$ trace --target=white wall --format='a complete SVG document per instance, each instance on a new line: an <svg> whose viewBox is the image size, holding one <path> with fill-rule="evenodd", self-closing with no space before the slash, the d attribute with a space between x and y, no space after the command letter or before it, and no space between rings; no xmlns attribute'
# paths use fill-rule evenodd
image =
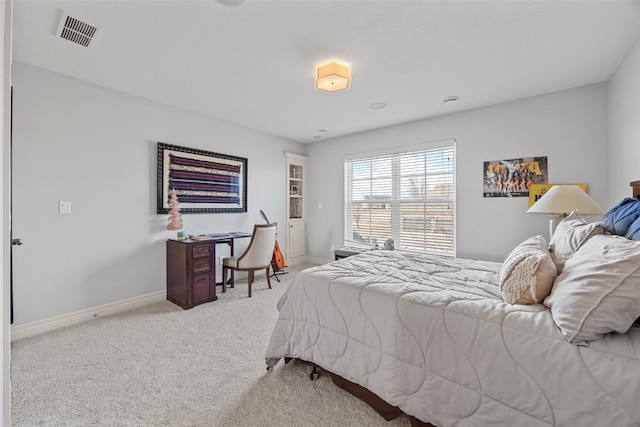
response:
<svg viewBox="0 0 640 427"><path fill-rule="evenodd" d="M257 214L262 208L272 220L285 225L285 151L303 153L304 147L299 144L69 78L20 63L14 63L13 215L14 235L25 243L14 251L14 290L15 324L21 324L60 315L166 289L165 239L175 236L175 231L166 231L166 215L156 215L156 145L157 141L248 158L248 213L183 215L184 230L190 234L231 231L251 231L253 224L264 222ZM57 214L58 201L72 201L72 215Z"/></svg>
<svg viewBox="0 0 640 427"><path fill-rule="evenodd" d="M531 234L547 234L547 216L526 214L527 199L491 199L482 197L482 169L483 161L534 156L548 156L551 183L588 183L590 195L606 210L613 202L608 198L607 143L607 86L603 83L405 124L306 146L85 83L19 63L14 65L15 95L14 130L14 235L26 241L16 252L16 324L20 324L157 291L165 288L164 240L173 234L165 229L165 216L155 214L155 145L157 141L249 157L249 213L244 215L185 215L184 220L187 231L193 233L246 229L260 220L256 212L263 208L271 219L285 225L284 174L284 150L308 154L307 256L328 259L330 245L341 246L343 235L343 156L400 145L410 145L451 138L457 140L457 256L501 261L515 245ZM73 204L72 215L57 215L57 201L70 200Z"/></svg>
<svg viewBox="0 0 640 427"><path fill-rule="evenodd" d="M609 204L614 205L625 197L629 197L631 190L629 186L630 182L640 180L640 41L639 39L618 68L609 82L608 93L609 135Z"/></svg>
<svg viewBox="0 0 640 427"><path fill-rule="evenodd" d="M607 206L607 138L606 85L602 83L574 89L387 128L313 144L308 147L309 162L308 173L308 256L328 259L331 244L340 247L343 240L343 163L345 155L393 146L410 145L452 138L457 140L457 255L461 257L502 261L515 245L531 235L540 234L548 238L548 216L525 213L529 201L525 198L482 198L482 171L484 161L536 156L548 156L550 183L587 183L589 194L606 210ZM323 210L317 209L321 202Z"/></svg>

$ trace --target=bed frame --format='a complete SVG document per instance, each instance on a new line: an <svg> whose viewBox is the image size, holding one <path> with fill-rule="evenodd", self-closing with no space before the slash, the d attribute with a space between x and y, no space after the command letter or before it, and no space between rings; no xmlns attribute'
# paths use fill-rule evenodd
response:
<svg viewBox="0 0 640 427"><path fill-rule="evenodd" d="M288 358L284 358L285 365L293 361L305 364L313 367L310 376L310 380L317 380L320 374L318 369L324 374L328 374L334 384L358 398L362 400L370 406L381 416L387 421L394 419L403 414L402 410L396 406L391 405L372 392L360 385L352 382L313 363L300 359ZM412 427L435 427L433 424L424 422L412 416L408 416Z"/></svg>
<svg viewBox="0 0 640 427"><path fill-rule="evenodd" d="M391 405L372 392L358 384L349 381L344 378L329 371L323 370L324 373L328 374L334 383L341 388L364 401L383 417L387 421L391 420L403 414L402 410L396 406ZM436 427L432 424L424 422L412 416L409 417L412 427ZM640 180L631 182L632 192L634 198L640 198ZM317 379L319 375L316 370L317 366L309 362L296 359L299 362L313 366L313 371L310 377L313 380ZM285 363L289 363L293 358L285 358Z"/></svg>

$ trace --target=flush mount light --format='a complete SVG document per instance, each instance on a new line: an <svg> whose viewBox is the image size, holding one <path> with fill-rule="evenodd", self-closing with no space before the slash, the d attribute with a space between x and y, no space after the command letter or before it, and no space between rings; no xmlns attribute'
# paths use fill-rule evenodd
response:
<svg viewBox="0 0 640 427"><path fill-rule="evenodd" d="M386 103L382 102L372 102L369 107L372 109L382 109L386 108Z"/></svg>
<svg viewBox="0 0 640 427"><path fill-rule="evenodd" d="M351 81L351 71L350 66L339 63L335 61L316 66L316 73L315 88L327 92L335 92L348 89Z"/></svg>
<svg viewBox="0 0 640 427"><path fill-rule="evenodd" d="M445 104L455 104L457 101L458 103L459 98L458 96L452 96L445 98L442 102Z"/></svg>

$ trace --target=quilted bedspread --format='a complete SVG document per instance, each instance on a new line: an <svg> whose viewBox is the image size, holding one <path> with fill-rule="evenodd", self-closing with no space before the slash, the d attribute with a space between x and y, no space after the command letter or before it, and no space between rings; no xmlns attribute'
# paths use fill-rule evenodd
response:
<svg viewBox="0 0 640 427"><path fill-rule="evenodd" d="M498 286L499 263L381 251L372 251L300 272L278 304L280 313L266 353L267 365L272 367L283 357L303 359L363 386L406 413L438 426L640 426L640 328L633 328L625 334L608 334L604 338L578 346L568 343L554 323L549 310L541 305L510 305L503 302Z"/></svg>

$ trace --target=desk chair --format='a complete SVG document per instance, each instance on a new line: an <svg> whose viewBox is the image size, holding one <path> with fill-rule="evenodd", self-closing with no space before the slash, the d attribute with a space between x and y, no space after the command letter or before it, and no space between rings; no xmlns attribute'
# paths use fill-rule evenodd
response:
<svg viewBox="0 0 640 427"><path fill-rule="evenodd" d="M269 270L275 245L277 223L254 225L252 236L249 244L243 254L238 257L228 257L223 259L223 272L222 293L226 292L228 270L241 271L248 271L248 297L251 297L252 284L255 270L265 270L269 289L271 289L270 276Z"/></svg>

